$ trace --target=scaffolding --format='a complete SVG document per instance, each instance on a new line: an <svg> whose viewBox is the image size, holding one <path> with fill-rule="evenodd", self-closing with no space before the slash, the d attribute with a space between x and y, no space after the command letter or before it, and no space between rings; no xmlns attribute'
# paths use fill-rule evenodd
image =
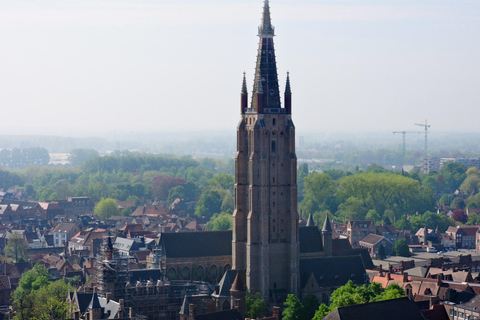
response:
<svg viewBox="0 0 480 320"><path fill-rule="evenodd" d="M122 257L114 250L111 237L106 237L103 242L101 253L98 257L96 267L96 274L95 285L97 293L101 296L108 297L117 301L123 298L125 307L131 307L135 320L175 320L179 318L179 313L185 296L207 295L210 296L213 291L213 287L209 283L197 281L167 281L163 278L158 280L144 280L132 282L130 273L128 269L128 258Z"/></svg>

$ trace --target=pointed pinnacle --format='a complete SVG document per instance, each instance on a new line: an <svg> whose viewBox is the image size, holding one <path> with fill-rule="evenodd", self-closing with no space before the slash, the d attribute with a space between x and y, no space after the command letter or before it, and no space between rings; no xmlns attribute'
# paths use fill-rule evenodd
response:
<svg viewBox="0 0 480 320"><path fill-rule="evenodd" d="M312 213L310 212L306 225L308 227L315 226L315 223L314 222Z"/></svg>
<svg viewBox="0 0 480 320"><path fill-rule="evenodd" d="M259 29L259 33L262 35L272 35L274 34L274 30L271 23L270 11L269 2L268 0L264 0L264 5L262 19L262 23L260 28Z"/></svg>
<svg viewBox="0 0 480 320"><path fill-rule="evenodd" d="M328 215L327 213L326 217L322 230L324 232L331 232L332 230Z"/></svg>
<svg viewBox="0 0 480 320"><path fill-rule="evenodd" d="M285 94L291 94L290 80L289 76L289 72L287 72L287 77L286 81Z"/></svg>
<svg viewBox="0 0 480 320"><path fill-rule="evenodd" d="M248 93L247 90L246 79L246 75L244 71L243 76L242 90L241 92L242 94L246 94Z"/></svg>

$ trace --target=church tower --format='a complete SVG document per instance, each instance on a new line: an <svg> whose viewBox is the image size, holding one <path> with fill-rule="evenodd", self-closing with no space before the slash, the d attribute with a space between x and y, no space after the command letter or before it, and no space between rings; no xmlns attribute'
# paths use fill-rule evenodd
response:
<svg viewBox="0 0 480 320"><path fill-rule="evenodd" d="M266 301L273 301L274 297L287 293L297 293L299 284L298 258L299 260L298 228L295 139L295 129L291 116L291 96L290 81L288 72L284 95L284 108L281 103L274 49L274 28L271 24L269 2L265 0L261 25L259 29L259 43L252 96L249 107L246 79L244 74L241 95L241 118L237 128L237 152L235 160L235 207L233 223L233 268L237 270L246 269L246 286L252 292L260 292Z"/></svg>

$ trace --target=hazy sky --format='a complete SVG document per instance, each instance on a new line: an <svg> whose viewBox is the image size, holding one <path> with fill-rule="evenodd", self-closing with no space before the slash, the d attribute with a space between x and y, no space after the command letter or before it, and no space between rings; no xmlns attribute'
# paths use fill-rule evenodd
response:
<svg viewBox="0 0 480 320"><path fill-rule="evenodd" d="M151 0L0 0L0 134L48 133L87 134L103 131L234 130L238 121L242 72L247 72L247 85L251 92L258 43L257 28L260 23L263 1ZM480 0L444 0L370 0L331 1L313 0L271 0L272 22L276 29L276 56L282 96L286 72L290 71L293 96L293 115L297 130L322 132L420 130L412 124L428 119L433 131L480 131Z"/></svg>

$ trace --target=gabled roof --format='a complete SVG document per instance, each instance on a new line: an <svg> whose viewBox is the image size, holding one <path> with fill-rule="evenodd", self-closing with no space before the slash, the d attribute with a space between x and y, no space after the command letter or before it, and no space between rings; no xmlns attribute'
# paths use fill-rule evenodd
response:
<svg viewBox="0 0 480 320"><path fill-rule="evenodd" d="M402 320L425 320L425 318L414 302L410 300L406 297L401 298L369 303L343 307L337 308L325 317L324 320Z"/></svg>
<svg viewBox="0 0 480 320"><path fill-rule="evenodd" d="M232 254L232 231L215 231L193 232L171 233L160 233L159 246L161 246L164 255L169 258L215 256L226 256Z"/></svg>
<svg viewBox="0 0 480 320"><path fill-rule="evenodd" d="M102 306L100 304L99 298L97 294L98 293L93 293L92 298L89 304L87 309L89 310L94 309L101 308Z"/></svg>
<svg viewBox="0 0 480 320"><path fill-rule="evenodd" d="M306 284L306 280L313 274L317 282L320 287L336 287L346 284L350 280L357 284L364 284L366 272L363 262L360 256L347 256L325 257L306 259L300 259L299 263L302 280L302 287Z"/></svg>
<svg viewBox="0 0 480 320"><path fill-rule="evenodd" d="M244 320L244 319L237 309L227 309L229 310L218 311L213 313L209 313L197 315L195 315L194 319L197 320Z"/></svg>
<svg viewBox="0 0 480 320"><path fill-rule="evenodd" d="M310 226L312 227L306 226L308 227L299 227L299 249L300 253L322 252L323 248L322 241L322 236L319 230L316 226Z"/></svg>
<svg viewBox="0 0 480 320"><path fill-rule="evenodd" d="M74 228L78 227L77 223L73 223L66 222L58 224L55 228L54 231L54 232L59 233L67 233L74 229Z"/></svg>
<svg viewBox="0 0 480 320"><path fill-rule="evenodd" d="M391 243L388 239L383 236L378 235L374 234L369 234L367 235L358 242L372 245L375 245L384 240L391 244Z"/></svg>

